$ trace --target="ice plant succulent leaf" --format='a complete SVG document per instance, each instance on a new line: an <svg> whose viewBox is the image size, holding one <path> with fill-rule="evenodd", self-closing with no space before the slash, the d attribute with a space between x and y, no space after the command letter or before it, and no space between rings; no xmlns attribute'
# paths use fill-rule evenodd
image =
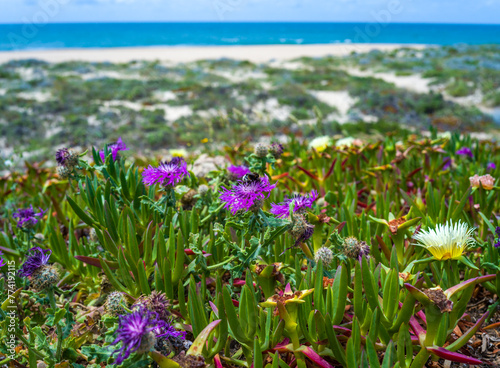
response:
<svg viewBox="0 0 500 368"><path fill-rule="evenodd" d="M186 355L188 356L191 355L198 356L196 355L201 355L204 347L211 333L217 326L221 321L220 319L212 322L202 330L193 343L189 349Z"/></svg>
<svg viewBox="0 0 500 368"><path fill-rule="evenodd" d="M416 244L425 248L438 260L459 259L467 248L475 242L472 236L474 228L470 228L467 224L460 221L454 224L450 221L444 224L439 224L433 229L421 230L412 237L419 243Z"/></svg>
<svg viewBox="0 0 500 368"><path fill-rule="evenodd" d="M444 348L440 347L428 347L427 350L432 353L441 358L455 362L468 364L477 365L483 364L484 363L480 360L470 357L454 352L452 352Z"/></svg>

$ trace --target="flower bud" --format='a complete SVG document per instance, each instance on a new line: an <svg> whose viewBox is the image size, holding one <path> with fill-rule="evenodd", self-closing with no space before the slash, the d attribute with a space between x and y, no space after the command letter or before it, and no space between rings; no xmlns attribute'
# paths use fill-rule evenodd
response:
<svg viewBox="0 0 500 368"><path fill-rule="evenodd" d="M109 313L113 315L117 315L125 313L124 312L123 304L125 304L125 300L123 296L123 293L119 292L113 292L108 295L106 302L106 308Z"/></svg>
<svg viewBox="0 0 500 368"><path fill-rule="evenodd" d="M59 273L54 266L47 265L43 265L35 271L33 273L31 276L31 284L32 288L38 291L41 291L56 285L59 280Z"/></svg>
<svg viewBox="0 0 500 368"><path fill-rule="evenodd" d="M316 251L315 256L315 260L318 264L319 263L321 262L324 266L328 268L331 264L333 260L333 253L331 249L326 247L321 247Z"/></svg>

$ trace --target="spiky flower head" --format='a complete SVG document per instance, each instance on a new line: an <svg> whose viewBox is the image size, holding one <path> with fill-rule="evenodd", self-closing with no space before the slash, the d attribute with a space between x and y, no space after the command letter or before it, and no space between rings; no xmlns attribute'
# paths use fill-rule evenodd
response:
<svg viewBox="0 0 500 368"><path fill-rule="evenodd" d="M471 228L465 223L460 221L454 224L450 221L444 224L439 224L433 229L421 230L415 235L413 237L418 243L417 245L424 247L430 252L435 259L440 260L456 259L460 258L468 246L472 245L475 241L472 236L475 228Z"/></svg>
<svg viewBox="0 0 500 368"><path fill-rule="evenodd" d="M471 158L475 157L474 156L471 149L468 147L463 147L456 151L457 156L458 155L467 156Z"/></svg>
<svg viewBox="0 0 500 368"><path fill-rule="evenodd" d="M18 209L11 217L18 219L17 227L20 228L31 229L37 224L39 219L47 212L39 208L40 212L35 212L32 205L28 208L22 209Z"/></svg>
<svg viewBox="0 0 500 368"><path fill-rule="evenodd" d="M493 189L493 188L495 184L495 178L488 174L487 175L479 176L477 174L469 178L470 183L473 188L479 188L481 185L484 189L489 190Z"/></svg>
<svg viewBox="0 0 500 368"><path fill-rule="evenodd" d="M311 208L318 196L318 193L313 189L308 196L298 194L290 197L286 196L285 197L284 201L278 204L271 204L271 208L270 212L274 214L280 218L286 218L290 216L289 209L292 202L294 203L294 213L304 213L306 210L306 208Z"/></svg>
<svg viewBox="0 0 500 368"><path fill-rule="evenodd" d="M33 273L47 264L51 254L51 250L44 250L39 247L34 247L29 250L28 256L18 272L19 277L28 277L33 275Z"/></svg>
<svg viewBox="0 0 500 368"><path fill-rule="evenodd" d="M71 177L72 170L69 168L65 166L58 166L57 168L57 172L60 178L63 179L67 179Z"/></svg>
<svg viewBox="0 0 500 368"><path fill-rule="evenodd" d="M134 309L139 308L144 308L150 311L157 313L159 319L166 321L168 321L171 314L169 310L170 305L169 301L166 296L163 292L159 292L155 290L150 295L144 296L138 299L134 304Z"/></svg>
<svg viewBox="0 0 500 368"><path fill-rule="evenodd" d="M269 150L268 146L262 143L259 143L255 145L254 149L254 153L257 157L261 158L265 158L267 155L269 151Z"/></svg>
<svg viewBox="0 0 500 368"><path fill-rule="evenodd" d="M234 181L238 180L242 178L247 174L251 174L251 170L247 167L243 165L239 166L230 165L227 168L230 180Z"/></svg>
<svg viewBox="0 0 500 368"><path fill-rule="evenodd" d="M283 153L284 151L284 147L280 143L274 142L270 144L269 151L271 154L275 159L279 159Z"/></svg>
<svg viewBox="0 0 500 368"><path fill-rule="evenodd" d="M55 155L56 161L59 167L65 167L71 169L75 166L77 166L79 162L79 158L78 154L67 148L62 148L57 151Z"/></svg>
<svg viewBox="0 0 500 368"><path fill-rule="evenodd" d="M126 144L122 141L121 136L115 143L108 145L108 151L111 152L112 158L114 162L117 159L119 151L125 151L130 149L126 147ZM100 156L103 162L106 158L105 155L104 150L100 150Z"/></svg>
<svg viewBox="0 0 500 368"><path fill-rule="evenodd" d="M162 163L156 168L150 165L148 168L143 171L143 180L144 184L148 185L152 185L159 184L166 188L172 188L176 185L182 181L185 176L189 177L189 173L187 169L187 163L183 158L179 157L175 157L170 161L166 161Z"/></svg>
<svg viewBox="0 0 500 368"><path fill-rule="evenodd" d="M296 239L295 246L305 242L313 235L314 231L314 225L310 224L307 220L305 215L301 214L292 214L292 226L289 231L292 236Z"/></svg>
<svg viewBox="0 0 500 368"><path fill-rule="evenodd" d="M122 292L115 291L115 292L110 293L106 299L105 307L108 312L113 315L120 315L125 313L124 305L125 306L126 306L126 302L124 296Z"/></svg>
<svg viewBox="0 0 500 368"><path fill-rule="evenodd" d="M363 256L367 256L369 253L369 247L366 242L360 241L354 237L346 237L342 245L342 252L346 257L354 259L358 259Z"/></svg>
<svg viewBox="0 0 500 368"><path fill-rule="evenodd" d="M209 191L209 187L207 185L203 184L198 187L198 194L202 197L206 196L207 195Z"/></svg>
<svg viewBox="0 0 500 368"><path fill-rule="evenodd" d="M229 210L230 210L233 215L241 210L248 211L255 205L259 205L259 202L269 197L271 190L275 188L277 184L270 184L269 179L265 176L249 182L240 181L230 189L223 187L220 192L220 200L225 203L224 207Z"/></svg>
<svg viewBox="0 0 500 368"><path fill-rule="evenodd" d="M315 259L316 263L320 263L321 262L325 267L329 267L331 264L333 260L334 255L331 249L327 247L321 247L316 251L314 259Z"/></svg>
<svg viewBox="0 0 500 368"><path fill-rule="evenodd" d="M30 284L32 288L38 291L41 291L56 285L59 281L59 273L57 269L53 266L47 265L43 265L43 266L35 270L31 276L31 282Z"/></svg>
<svg viewBox="0 0 500 368"><path fill-rule="evenodd" d="M157 337L164 336L184 336L184 332L177 331L168 323L158 318L157 314L146 309L141 308L129 314L120 316L118 329L116 331L116 338L112 344L116 345L122 342L121 347L115 350L114 354L118 353L116 360L116 364L121 364L125 360L133 353L143 354L149 351L154 347Z"/></svg>

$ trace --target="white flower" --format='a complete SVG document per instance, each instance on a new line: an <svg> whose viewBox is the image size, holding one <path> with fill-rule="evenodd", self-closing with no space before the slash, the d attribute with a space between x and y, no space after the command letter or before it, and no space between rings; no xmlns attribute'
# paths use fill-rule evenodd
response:
<svg viewBox="0 0 500 368"><path fill-rule="evenodd" d="M322 136L314 139L309 143L309 148L314 148L316 151L321 152L325 150L326 148L332 144L332 139L328 136Z"/></svg>
<svg viewBox="0 0 500 368"><path fill-rule="evenodd" d="M435 229L420 230L413 238L421 244L417 244L424 247L433 255L435 259L440 260L457 259L461 257L466 248L474 243L476 241L472 238L472 234L475 228L470 228L467 224L460 221L454 224L450 221L445 224L438 224Z"/></svg>

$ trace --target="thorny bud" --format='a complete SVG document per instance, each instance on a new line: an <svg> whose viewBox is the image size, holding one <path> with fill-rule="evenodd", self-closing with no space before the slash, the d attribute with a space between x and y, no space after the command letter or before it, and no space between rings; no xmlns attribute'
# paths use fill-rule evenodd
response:
<svg viewBox="0 0 500 368"><path fill-rule="evenodd" d="M333 253L331 249L326 247L321 247L316 251L314 259L315 258L316 263L322 262L323 265L328 268L331 264L333 260Z"/></svg>
<svg viewBox="0 0 500 368"><path fill-rule="evenodd" d="M34 272L31 276L31 284L32 288L38 291L41 291L51 287L57 284L59 280L59 273L57 269L53 266L48 265L44 265L34 271Z"/></svg>
<svg viewBox="0 0 500 368"><path fill-rule="evenodd" d="M259 143L255 146L254 151L255 155L260 158L265 158L267 155L269 150L267 146L266 145L262 143Z"/></svg>

